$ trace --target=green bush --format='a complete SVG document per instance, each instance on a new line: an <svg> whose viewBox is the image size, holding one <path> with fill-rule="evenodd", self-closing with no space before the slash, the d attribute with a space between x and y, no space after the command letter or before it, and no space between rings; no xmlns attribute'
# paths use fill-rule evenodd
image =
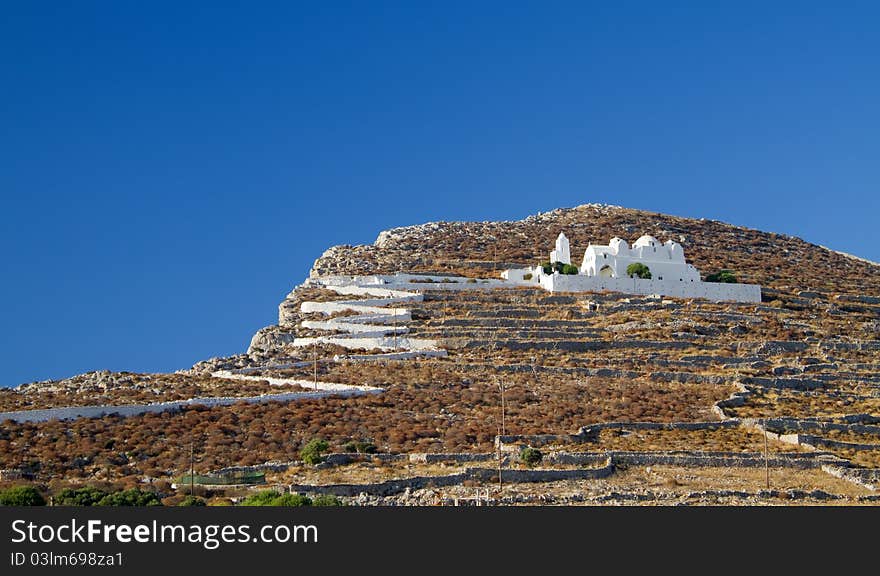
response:
<svg viewBox="0 0 880 576"><path fill-rule="evenodd" d="M323 494L315 497L312 503L315 506L345 506L341 499L334 495L327 494Z"/></svg>
<svg viewBox="0 0 880 576"><path fill-rule="evenodd" d="M531 273L527 273L523 275L523 280L530 280L533 278L533 274Z"/></svg>
<svg viewBox="0 0 880 576"><path fill-rule="evenodd" d="M203 499L192 495L188 495L177 505L182 507L187 506L206 506L206 501Z"/></svg>
<svg viewBox="0 0 880 576"><path fill-rule="evenodd" d="M651 279L652 277L650 270L647 266L641 263L633 263L628 266L626 270L626 274L630 277L637 277L643 279Z"/></svg>
<svg viewBox="0 0 880 576"><path fill-rule="evenodd" d="M243 500L240 504L244 506L271 506L274 500L281 496L281 494L274 490L263 490L250 495Z"/></svg>
<svg viewBox="0 0 880 576"><path fill-rule="evenodd" d="M108 494L104 491L93 487L83 487L75 489L69 488L62 489L54 498L54 504L62 506L95 506Z"/></svg>
<svg viewBox="0 0 880 576"><path fill-rule="evenodd" d="M558 261L552 263L548 261L541 264L544 274L551 275L554 271L563 274L578 274L579 271L578 267L570 264L564 264Z"/></svg>
<svg viewBox="0 0 880 576"><path fill-rule="evenodd" d="M44 506L46 502L41 493L35 488L31 486L15 486L0 491L0 505L5 506Z"/></svg>
<svg viewBox="0 0 880 576"><path fill-rule="evenodd" d="M522 462L531 467L536 465L541 462L543 455L541 451L535 448L528 446L522 448L519 454L519 457Z"/></svg>
<svg viewBox="0 0 880 576"><path fill-rule="evenodd" d="M316 438L308 442L300 451L300 458L304 463L312 465L320 463L323 459L323 452L327 451L329 447L328 443L324 439Z"/></svg>
<svg viewBox="0 0 880 576"><path fill-rule="evenodd" d="M297 494L282 494L274 490L266 490L255 493L249 496L242 501L240 505L245 506L309 506L313 503L308 497Z"/></svg>
<svg viewBox="0 0 880 576"><path fill-rule="evenodd" d="M155 492L145 491L138 488L134 488L126 490L120 491L108 494L96 503L100 506L158 506L162 505L160 498Z"/></svg>
<svg viewBox="0 0 880 576"><path fill-rule="evenodd" d="M737 283L737 279L731 270L723 269L715 273L708 275L705 282L726 283Z"/></svg>
<svg viewBox="0 0 880 576"><path fill-rule="evenodd" d="M311 506L312 502L310 498L299 494L284 494L272 501L271 506L299 507L300 506Z"/></svg>
<svg viewBox="0 0 880 576"><path fill-rule="evenodd" d="M346 452L353 453L357 453L372 454L378 451L377 447L372 442L365 440L359 441L349 441L342 447Z"/></svg>

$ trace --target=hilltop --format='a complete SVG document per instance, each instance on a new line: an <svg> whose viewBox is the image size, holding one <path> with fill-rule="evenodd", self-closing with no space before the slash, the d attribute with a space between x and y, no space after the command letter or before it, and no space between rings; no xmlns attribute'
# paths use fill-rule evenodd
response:
<svg viewBox="0 0 880 576"><path fill-rule="evenodd" d="M880 291L875 281L880 265L827 249L795 237L745 228L714 220L692 219L608 205L586 204L573 208L552 210L517 221L493 222L437 222L382 231L372 245L330 247L313 265L309 276L387 274L402 271L415 273L460 274L466 276L482 276L504 268L531 265L544 261L559 232L564 231L572 245L572 257L579 260L589 243L607 243L614 235L631 241L643 234L650 234L661 240L671 239L682 244L689 261L706 274L719 269L735 269L743 281L783 290L826 291L877 296Z"/></svg>

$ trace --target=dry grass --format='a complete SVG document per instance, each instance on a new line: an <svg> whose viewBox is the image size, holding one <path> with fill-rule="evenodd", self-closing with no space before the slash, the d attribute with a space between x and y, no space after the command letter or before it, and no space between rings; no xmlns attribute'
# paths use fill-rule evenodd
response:
<svg viewBox="0 0 880 576"><path fill-rule="evenodd" d="M854 395L848 395L842 398L817 392L803 392L787 390L768 390L756 389L753 395L749 396L743 406L725 409L729 415L737 417L765 418L782 417L801 417L805 416L832 419L850 414L880 414L880 398Z"/></svg>

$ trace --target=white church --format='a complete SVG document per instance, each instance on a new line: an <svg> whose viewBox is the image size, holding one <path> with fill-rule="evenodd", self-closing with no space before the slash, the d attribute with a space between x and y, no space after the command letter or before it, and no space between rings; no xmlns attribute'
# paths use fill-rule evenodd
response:
<svg viewBox="0 0 880 576"><path fill-rule="evenodd" d="M623 239L616 237L607 245L588 245L577 274L562 274L557 271L547 274L541 266L503 271L502 276L509 281L527 285L537 284L551 292L589 292L612 291L643 295L659 295L684 298L705 298L716 301L761 302L760 285L749 284L702 282L698 269L686 262L681 245L671 240L662 243L651 235L643 235L631 246ZM560 233L550 254L550 263L558 262L571 265L570 244L564 233ZM630 277L626 269L635 262L646 266L650 272L650 278Z"/></svg>

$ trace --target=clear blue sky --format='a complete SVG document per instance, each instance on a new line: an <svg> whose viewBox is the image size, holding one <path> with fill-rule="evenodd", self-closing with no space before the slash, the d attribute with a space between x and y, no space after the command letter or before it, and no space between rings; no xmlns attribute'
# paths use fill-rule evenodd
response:
<svg viewBox="0 0 880 576"><path fill-rule="evenodd" d="M707 217L794 236L880 261L877 226L880 173L880 43L878 2L352 2L269 2L7 2L0 25L0 170L3 322L0 332L0 385L65 376L96 369L170 372L201 359L244 351L253 332L276 319L277 305L325 248L333 244L370 242L384 228L436 220L518 219L530 213L595 201L694 217Z"/></svg>

